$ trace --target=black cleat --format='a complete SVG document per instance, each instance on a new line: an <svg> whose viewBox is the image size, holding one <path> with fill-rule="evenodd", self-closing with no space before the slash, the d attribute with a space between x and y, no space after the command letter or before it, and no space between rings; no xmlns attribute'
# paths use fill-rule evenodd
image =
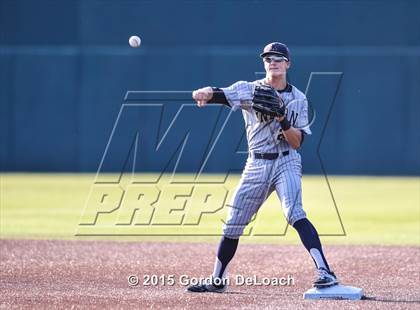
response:
<svg viewBox="0 0 420 310"><path fill-rule="evenodd" d="M313 286L317 288L324 288L336 285L338 284L338 282L337 278L333 272L328 270L324 268L319 268L318 271L318 278L314 281Z"/></svg>
<svg viewBox="0 0 420 310"><path fill-rule="evenodd" d="M227 285L220 286L215 286L211 284L200 284L196 285L193 285L188 287L187 290L188 292L201 293L209 292L216 293L222 293L226 291Z"/></svg>

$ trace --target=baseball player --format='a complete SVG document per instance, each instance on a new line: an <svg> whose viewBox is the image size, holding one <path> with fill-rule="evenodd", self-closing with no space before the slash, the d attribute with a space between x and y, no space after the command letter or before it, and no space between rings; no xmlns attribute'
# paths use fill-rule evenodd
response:
<svg viewBox="0 0 420 310"><path fill-rule="evenodd" d="M226 88L206 87L193 91L192 96L200 108L210 103L225 104L234 110L241 109L245 123L249 151L249 155L238 186L230 204L230 211L223 229L223 236L219 245L211 282L191 286L186 289L191 292L224 292L227 287L227 268L237 249L239 239L244 229L271 193L275 190L280 200L287 222L296 229L302 242L314 261L317 272L317 278L313 285L318 288L323 288L338 284L337 278L331 270L324 255L317 231L307 218L302 206L301 179L301 158L297 150L302 144L305 136L311 134L308 119L308 106L306 96L294 86L287 82L286 75L291 63L290 52L285 44L275 42L267 45L261 54L266 72L266 78L251 82L239 81Z"/></svg>

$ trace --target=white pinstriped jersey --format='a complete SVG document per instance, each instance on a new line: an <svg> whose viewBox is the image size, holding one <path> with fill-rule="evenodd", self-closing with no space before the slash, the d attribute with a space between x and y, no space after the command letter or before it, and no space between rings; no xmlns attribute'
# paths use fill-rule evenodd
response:
<svg viewBox="0 0 420 310"><path fill-rule="evenodd" d="M247 136L248 146L250 152L267 153L277 153L286 151L291 149L290 145L283 137L280 124L277 120L263 116L250 107L254 91L256 85L265 84L264 79L251 82L243 81L239 81L228 87L222 89L233 111L241 108L245 123ZM286 90L279 93L287 108L286 116L292 126L301 130L306 134L311 134L308 117L308 103L305 95L294 86L290 85Z"/></svg>

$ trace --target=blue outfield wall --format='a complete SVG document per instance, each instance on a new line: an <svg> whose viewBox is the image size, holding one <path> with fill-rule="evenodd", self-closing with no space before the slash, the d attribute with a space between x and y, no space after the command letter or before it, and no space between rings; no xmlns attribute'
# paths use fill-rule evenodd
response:
<svg viewBox="0 0 420 310"><path fill-rule="evenodd" d="M289 73L289 81L306 93L311 105L316 112L316 120L312 127L313 135L306 138L302 151L305 173L322 173L321 162L329 174L420 175L420 1L180 1L24 1L0 0L0 171L69 171L80 172L97 171L102 160L101 171L116 171L132 169L132 160L136 160L135 171L160 171L167 165L168 170L177 165L179 171L194 171L206 160L205 172L239 171L246 158L246 144L241 112L230 113L226 107L214 106L207 109L193 108L188 91L206 85L225 86L239 80L253 80L262 76L263 67L258 55L265 44L272 41L281 41L289 45L292 53L292 67ZM128 37L134 33L142 37L142 47L133 50L127 46ZM174 91L166 94L145 94L140 91Z"/></svg>

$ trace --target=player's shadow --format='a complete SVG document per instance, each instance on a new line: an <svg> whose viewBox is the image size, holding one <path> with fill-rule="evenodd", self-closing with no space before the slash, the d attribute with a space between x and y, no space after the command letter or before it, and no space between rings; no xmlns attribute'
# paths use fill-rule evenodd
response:
<svg viewBox="0 0 420 310"><path fill-rule="evenodd" d="M371 301L381 302L388 303L405 303L416 304L420 304L420 300L410 300L396 299L392 299L369 296L364 296L363 295L362 300Z"/></svg>

